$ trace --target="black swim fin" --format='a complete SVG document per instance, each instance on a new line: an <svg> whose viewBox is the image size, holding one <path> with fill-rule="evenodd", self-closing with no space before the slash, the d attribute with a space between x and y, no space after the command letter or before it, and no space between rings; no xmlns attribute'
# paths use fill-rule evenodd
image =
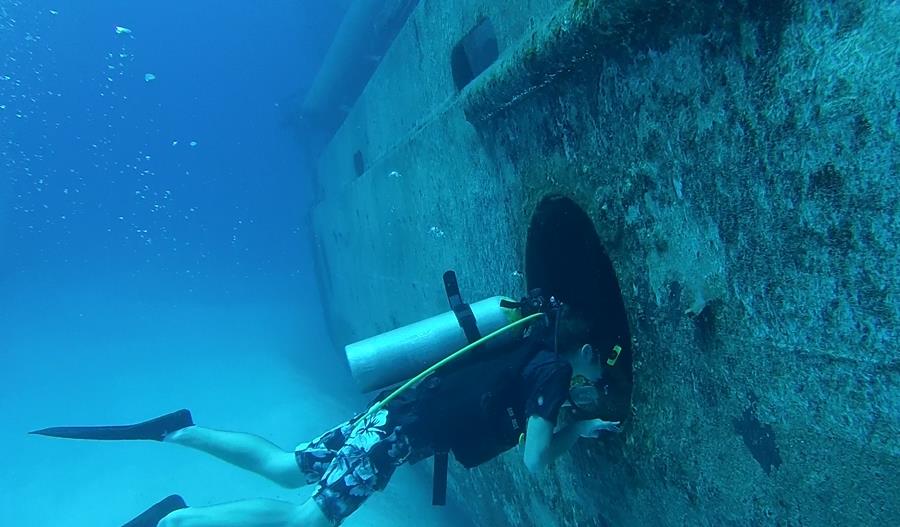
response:
<svg viewBox="0 0 900 527"><path fill-rule="evenodd" d="M194 425L190 411L186 409L182 409L144 422L130 425L103 426L54 427L30 432L32 434L63 438L99 440L151 440L162 441L166 434Z"/></svg>
<svg viewBox="0 0 900 527"><path fill-rule="evenodd" d="M132 520L125 524L123 527L157 527L159 521L172 512L178 510L188 507L182 497L178 495L171 495L151 507Z"/></svg>

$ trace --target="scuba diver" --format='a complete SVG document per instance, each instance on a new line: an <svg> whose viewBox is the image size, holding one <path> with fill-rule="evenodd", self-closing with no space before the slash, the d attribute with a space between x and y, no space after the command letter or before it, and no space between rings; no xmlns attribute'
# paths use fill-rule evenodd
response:
<svg viewBox="0 0 900 527"><path fill-rule="evenodd" d="M588 400L583 394L597 392L606 359L586 342L590 327L580 315L565 312L567 307L534 291L519 302L500 299L505 314L515 311L518 318L481 337L482 321L461 299L451 270L444 277L455 320L469 344L400 386L383 391L365 411L289 452L256 435L216 430L195 424L189 411L184 409L134 425L60 427L38 430L30 433L63 438L106 440L152 440L190 447L262 476L287 489L315 485L311 497L302 505L269 499L253 499L202 507L188 506L178 494L167 497L128 523L124 527L324 527L341 525L373 492L384 489L397 466L434 457L434 505L445 503L448 451L466 468L477 466L518 445L525 465L532 474L543 470L582 438L595 438L605 432L619 432L619 422L579 416L578 408ZM490 349L490 341L503 333L513 338ZM560 419L563 406L573 409L568 419ZM497 297L482 302L497 306Z"/></svg>

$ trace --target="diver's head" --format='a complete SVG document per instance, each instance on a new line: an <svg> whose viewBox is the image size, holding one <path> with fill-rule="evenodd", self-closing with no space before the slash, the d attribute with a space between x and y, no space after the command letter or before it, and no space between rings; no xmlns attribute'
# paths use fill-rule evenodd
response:
<svg viewBox="0 0 900 527"><path fill-rule="evenodd" d="M558 353L572 365L572 376L569 394L569 400L576 410L586 415L592 415L597 414L601 406L601 392L605 392L606 387L600 388L603 384L604 362L588 341L590 337L590 324L583 316L572 314L565 314L558 319L556 340Z"/></svg>
<svg viewBox="0 0 900 527"><path fill-rule="evenodd" d="M559 354L571 363L573 370L573 377L581 376L591 383L599 381L603 374L603 367L599 356L588 342L590 330L590 325L584 317L575 313L567 312L559 318L556 339L556 344Z"/></svg>

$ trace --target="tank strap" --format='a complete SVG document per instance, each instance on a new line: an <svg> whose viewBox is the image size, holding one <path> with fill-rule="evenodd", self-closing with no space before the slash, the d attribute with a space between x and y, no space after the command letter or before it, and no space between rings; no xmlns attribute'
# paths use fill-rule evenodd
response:
<svg viewBox="0 0 900 527"><path fill-rule="evenodd" d="M477 326L477 322L470 306L463 301L459 288L455 271L449 270L444 273L443 278L445 289L450 306L454 313L460 326L463 330L469 343L474 342L482 337Z"/></svg>
<svg viewBox="0 0 900 527"><path fill-rule="evenodd" d="M433 495L432 506L442 506L446 505L447 485L449 457L449 453L446 449L435 453L434 458L433 489Z"/></svg>
<svg viewBox="0 0 900 527"><path fill-rule="evenodd" d="M450 306L453 311L460 326L463 330L470 345L482 337L477 326L477 321L470 306L463 301L454 270L447 270L443 276L444 286ZM434 454L433 495L432 505L441 506L446 504L449 452L449 448L441 448Z"/></svg>

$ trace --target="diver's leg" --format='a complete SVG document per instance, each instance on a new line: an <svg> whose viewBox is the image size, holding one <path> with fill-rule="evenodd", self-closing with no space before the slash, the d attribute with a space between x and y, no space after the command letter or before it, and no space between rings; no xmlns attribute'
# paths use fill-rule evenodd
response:
<svg viewBox="0 0 900 527"><path fill-rule="evenodd" d="M262 499L253 499L206 507L191 507L175 511L166 516L158 523L158 527L331 527L332 523L328 521L312 498L302 505L297 505L281 501Z"/></svg>
<svg viewBox="0 0 900 527"><path fill-rule="evenodd" d="M294 452L289 452L261 437L252 434L222 431L196 426L191 426L169 434L165 437L164 441L188 447L205 452L231 464L258 474L286 488L297 488L307 484L307 478L300 472Z"/></svg>

